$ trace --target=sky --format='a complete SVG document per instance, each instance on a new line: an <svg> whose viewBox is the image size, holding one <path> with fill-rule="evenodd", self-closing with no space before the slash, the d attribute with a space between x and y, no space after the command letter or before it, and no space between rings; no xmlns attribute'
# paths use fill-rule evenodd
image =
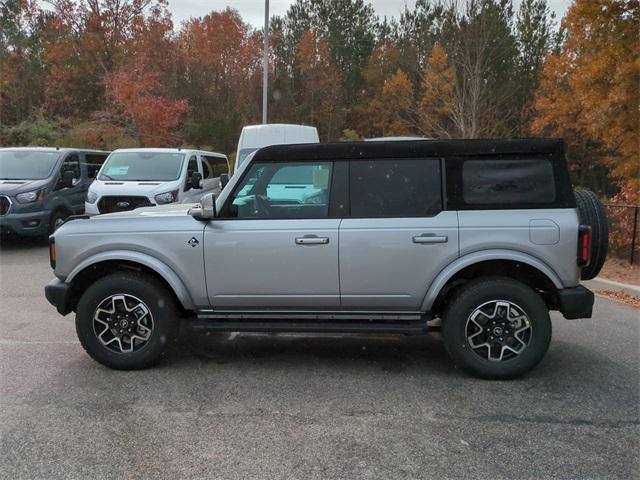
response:
<svg viewBox="0 0 640 480"><path fill-rule="evenodd" d="M178 25L183 21L193 17L199 17L208 13L212 10L221 10L229 6L239 11L242 17L256 28L261 28L264 23L264 0L169 0L169 7L175 24ZM393 16L398 17L406 4L410 9L415 5L415 0L367 0L375 7L377 15L381 18L385 16L389 17ZM283 15L294 0L270 0L270 15ZM549 6L556 14L558 19L562 18L571 0L546 0ZM520 3L516 0L516 4Z"/></svg>

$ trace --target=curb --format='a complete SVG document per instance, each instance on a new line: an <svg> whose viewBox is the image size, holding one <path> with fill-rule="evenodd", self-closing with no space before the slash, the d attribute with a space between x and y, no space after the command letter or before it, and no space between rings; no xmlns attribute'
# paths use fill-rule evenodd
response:
<svg viewBox="0 0 640 480"><path fill-rule="evenodd" d="M640 286L627 284L603 278L597 278L582 282L585 286L594 291L601 290L607 290L626 293L624 294L640 297Z"/></svg>

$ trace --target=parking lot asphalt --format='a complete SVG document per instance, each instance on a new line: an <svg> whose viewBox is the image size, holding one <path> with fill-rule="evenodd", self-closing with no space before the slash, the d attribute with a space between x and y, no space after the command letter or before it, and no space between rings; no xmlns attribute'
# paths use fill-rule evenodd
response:
<svg viewBox="0 0 640 480"><path fill-rule="evenodd" d="M0 250L0 447L0 478L92 478L357 479L468 478L480 479L547 478L632 479L640 476L639 366L640 311L598 297L592 320L567 321L553 313L554 338L544 362L528 376L514 381L483 381L468 377L452 365L437 334L411 337L387 336L212 335L198 336L185 332L158 367L144 371L114 372L90 360L76 339L73 316L60 317L45 300L42 287L52 278L46 244L19 241L4 243Z"/></svg>

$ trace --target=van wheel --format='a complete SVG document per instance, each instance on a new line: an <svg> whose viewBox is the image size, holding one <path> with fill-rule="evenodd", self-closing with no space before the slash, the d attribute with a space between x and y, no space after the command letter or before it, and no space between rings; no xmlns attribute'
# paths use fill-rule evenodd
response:
<svg viewBox="0 0 640 480"><path fill-rule="evenodd" d="M517 281L507 278L478 278L459 288L444 311L442 330L445 347L453 361L466 371L478 377L490 379L510 379L526 373L537 365L543 358L549 346L552 328L548 310L540 296L529 287Z"/></svg>
<svg viewBox="0 0 640 480"><path fill-rule="evenodd" d="M178 309L171 293L159 282L150 276L132 273L114 273L97 281L86 290L79 300L76 317L76 331L82 346L93 359L111 368L125 370L146 368L156 363L165 352L169 342L177 336L179 326Z"/></svg>
<svg viewBox="0 0 640 480"><path fill-rule="evenodd" d="M50 234L54 233L59 227L63 225L68 216L65 211L60 210L56 210L51 216L49 221L49 225L48 229Z"/></svg>

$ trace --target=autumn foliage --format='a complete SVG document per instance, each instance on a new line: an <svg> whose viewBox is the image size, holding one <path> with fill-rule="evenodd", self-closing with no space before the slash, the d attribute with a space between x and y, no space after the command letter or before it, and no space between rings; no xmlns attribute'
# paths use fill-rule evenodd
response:
<svg viewBox="0 0 640 480"><path fill-rule="evenodd" d="M116 107L121 107L118 116L122 118L124 123L130 125L130 129L137 134L140 145L144 146L165 145L175 143L176 136L172 133L176 127L182 123L182 117L189 112L188 102L184 99L174 100L167 98L158 73L142 69L145 67L134 67L128 69L116 71L106 77L107 95Z"/></svg>
<svg viewBox="0 0 640 480"><path fill-rule="evenodd" d="M619 192L623 181L629 190L639 188L640 62L640 9L638 0L574 0L560 26L544 0L418 0L394 19L378 19L371 4L361 0L295 0L285 15L271 19L269 94L269 121L316 125L323 141L390 135L412 135L437 138L511 137L537 135L559 136L566 139L573 183L610 197ZM0 5L0 144L48 143L109 148L143 145L152 146L194 145L232 153L242 126L261 121L262 32L246 22L234 8L228 8L174 25L165 0L4 0Z"/></svg>
<svg viewBox="0 0 640 480"><path fill-rule="evenodd" d="M558 53L550 54L545 61L541 85L536 97L535 105L537 115L532 124L533 133L561 136L598 162L604 163L615 177L627 180L636 188L640 188L640 60L640 42L638 36L640 29L640 4L637 0L627 1L608 1L576 0L569 9L562 25L566 32L566 39Z"/></svg>

